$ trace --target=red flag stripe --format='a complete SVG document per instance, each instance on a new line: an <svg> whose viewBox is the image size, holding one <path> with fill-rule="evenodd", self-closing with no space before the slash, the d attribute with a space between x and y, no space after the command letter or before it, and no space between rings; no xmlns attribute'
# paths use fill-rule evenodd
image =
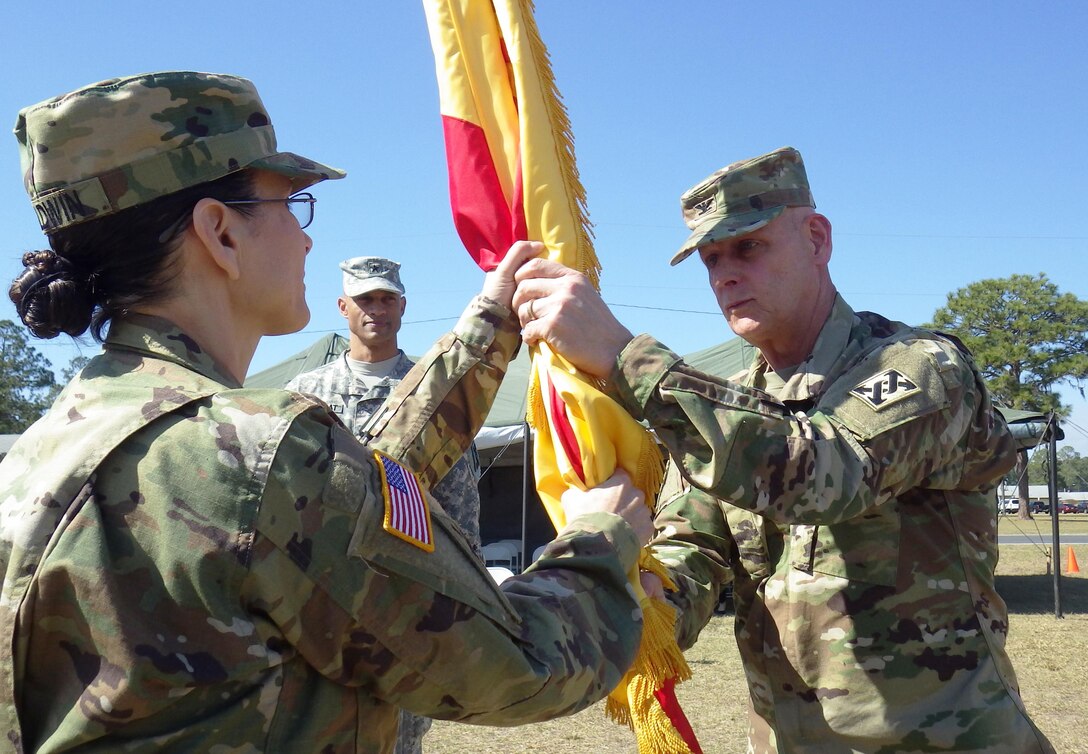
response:
<svg viewBox="0 0 1088 754"><path fill-rule="evenodd" d="M570 423L564 402L552 383L548 381L545 389L548 394L551 410L550 420L553 428L571 465L581 481L585 484L585 476L582 464L580 448L573 428Z"/></svg>
<svg viewBox="0 0 1088 754"><path fill-rule="evenodd" d="M660 689L655 690L654 694L673 726L692 754L703 754L702 750L691 725L681 707L675 693L675 679L669 678Z"/></svg>
<svg viewBox="0 0 1088 754"><path fill-rule="evenodd" d="M516 161L516 171L513 188L514 194L511 205L512 209L511 220L514 240L542 240L538 239L529 239L527 223L525 211L523 177L523 168L520 149Z"/></svg>
<svg viewBox="0 0 1088 754"><path fill-rule="evenodd" d="M449 186L454 223L460 238L471 256L482 269L489 271L495 267L515 240L515 228L520 224L521 238L525 233L524 211L521 205L522 192L519 184L512 202L504 196L496 167L488 146L486 133L480 126L460 119L442 116L448 166Z"/></svg>

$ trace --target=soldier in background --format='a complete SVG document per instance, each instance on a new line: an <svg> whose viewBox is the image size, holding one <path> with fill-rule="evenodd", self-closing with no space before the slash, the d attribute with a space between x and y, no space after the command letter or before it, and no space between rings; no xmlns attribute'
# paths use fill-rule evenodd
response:
<svg viewBox="0 0 1088 754"><path fill-rule="evenodd" d="M270 118L251 82L230 75L171 71L104 81L22 110L16 124L26 188L50 245L27 254L9 293L22 321L39 338L89 331L105 344L40 420L24 433L0 465L0 751L392 752L400 707L440 718L506 726L573 713L601 698L619 682L638 649L642 615L626 578L652 529L649 510L623 474L587 493L570 493L563 500L569 523L532 569L497 586L456 527L426 492L463 453L481 424L519 340L519 324L510 307L514 269L543 245L516 243L448 335L441 338L394 394L381 437L369 447L360 444L321 402L298 393L241 387L260 337L296 331L309 321L303 279L315 199L302 189L343 172L278 149Z"/></svg>
<svg viewBox="0 0 1088 754"><path fill-rule="evenodd" d="M546 260L534 260L519 271L516 298L526 343L544 340L586 372L604 379L634 418L647 421L670 451L677 495L658 504L655 550L677 578L680 645L689 646L710 617L723 584L734 582L736 636L750 688L749 752L910 751L1045 752L1054 750L1026 714L1005 648L1007 609L993 586L997 552L993 486L1015 462L1015 445L967 351L955 339L852 309L836 291L827 268L832 249L831 224L815 208L800 153L785 148L730 165L683 194L681 202L690 235L671 263L697 252L707 269L712 289L732 331L759 349L751 369L727 381L700 374L648 334L634 337L618 322L583 276Z"/></svg>
<svg viewBox="0 0 1088 754"><path fill-rule="evenodd" d="M409 372L414 364L398 346L398 336L406 306L405 288L400 276L400 263L380 257L362 256L340 262L343 278L343 293L337 300L340 313L348 322L350 347L330 363L298 375L287 383L285 389L307 393L323 400L357 438L365 442L373 439L368 431L370 421L394 388ZM479 518L480 507L478 455L474 442L447 474L431 491L444 510L460 527L466 539L479 555L480 545ZM402 711L396 754L421 754L423 736L432 724L430 720Z"/></svg>

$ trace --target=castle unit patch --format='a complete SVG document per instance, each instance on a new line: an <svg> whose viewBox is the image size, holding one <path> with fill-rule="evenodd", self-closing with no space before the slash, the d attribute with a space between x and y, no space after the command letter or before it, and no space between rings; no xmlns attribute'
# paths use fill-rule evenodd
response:
<svg viewBox="0 0 1088 754"><path fill-rule="evenodd" d="M850 393L866 402L875 409L879 410L920 391L918 386L897 370L891 369L868 379L854 387Z"/></svg>

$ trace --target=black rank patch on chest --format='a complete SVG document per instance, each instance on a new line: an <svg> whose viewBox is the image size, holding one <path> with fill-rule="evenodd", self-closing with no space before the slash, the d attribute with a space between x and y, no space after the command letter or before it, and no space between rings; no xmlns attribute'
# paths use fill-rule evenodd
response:
<svg viewBox="0 0 1088 754"><path fill-rule="evenodd" d="M877 410L881 409L913 394L920 392L920 388L903 374L892 368L860 383L851 389L850 393L864 401Z"/></svg>

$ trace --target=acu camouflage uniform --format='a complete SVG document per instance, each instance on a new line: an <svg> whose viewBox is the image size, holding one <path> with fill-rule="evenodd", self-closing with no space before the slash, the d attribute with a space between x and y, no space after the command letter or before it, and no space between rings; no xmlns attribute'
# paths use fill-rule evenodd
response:
<svg viewBox="0 0 1088 754"><path fill-rule="evenodd" d="M680 642L689 647L711 615L722 586L733 580L737 640L750 689L749 752L1040 752L1053 750L1027 716L1004 645L1008 625L1005 605L993 586L997 555L994 484L1015 462L1014 444L967 353L948 339L864 312L855 314L838 296L809 358L782 385L760 356L747 374L729 382L698 373L649 336L638 336L622 354L612 379L628 409L652 425L687 479L682 493L659 506L655 550L679 578Z"/></svg>
<svg viewBox="0 0 1088 754"><path fill-rule="evenodd" d="M383 404L393 389L410 371L414 363L401 350L391 373L369 389L356 380L347 362L348 355L346 351L329 364L299 375L288 382L284 389L306 393L324 400L356 437L365 442L373 439L367 431L368 422ZM478 457L474 442L465 454L455 463L450 471L431 491L434 498L457 524L476 553L480 554L479 514L480 510ZM422 738L432 725L429 719L402 712L395 754L421 754Z"/></svg>
<svg viewBox="0 0 1088 754"><path fill-rule="evenodd" d="M601 513L576 519L551 545L532 571L497 586L446 514L432 504L434 551L428 553L385 530L383 487L371 450L357 442L321 403L297 393L242 388L216 366L194 341L163 320L135 316L114 323L102 355L94 358L0 464L0 639L0 750L16 752L391 752L400 708L443 719L510 725L573 713L600 698L617 683L634 656L641 632L640 612L625 575L637 558L639 543L621 518ZM417 471L426 487L444 475L478 430L518 340L517 322L505 308L477 298L452 333L442 338L391 397L376 447Z"/></svg>

